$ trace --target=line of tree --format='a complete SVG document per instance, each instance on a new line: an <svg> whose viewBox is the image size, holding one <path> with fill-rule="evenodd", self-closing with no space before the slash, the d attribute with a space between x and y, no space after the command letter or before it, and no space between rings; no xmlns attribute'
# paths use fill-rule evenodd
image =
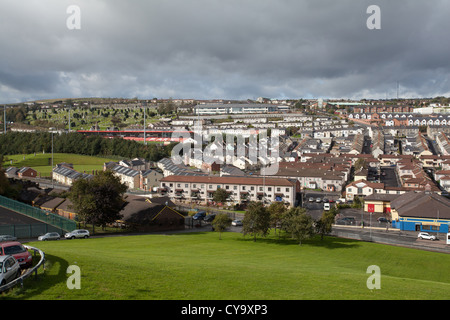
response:
<svg viewBox="0 0 450 320"><path fill-rule="evenodd" d="M278 235L289 235L301 245L302 241L310 238L317 234L323 239L324 235L329 234L336 215L338 211L334 206L328 211L324 211L320 219L315 220L308 214L304 208L296 207L288 208L281 202L275 202L266 208L261 202L251 202L248 206L243 222L243 234L253 236L255 242L257 236L266 237L270 232L271 228L275 228L275 234L279 228L282 232L278 231Z"/></svg>
<svg viewBox="0 0 450 320"><path fill-rule="evenodd" d="M120 138L108 139L98 136L87 136L73 132L75 133L53 134L53 151L56 153L70 153L94 156L120 156L126 158L144 158L151 161L158 161L165 157L170 156L174 144L165 146L156 144L151 144L145 145L135 141L127 140ZM0 135L0 155L28 154L44 152L51 153L52 149L52 134L48 132L36 132L32 133L22 132L10 132Z"/></svg>

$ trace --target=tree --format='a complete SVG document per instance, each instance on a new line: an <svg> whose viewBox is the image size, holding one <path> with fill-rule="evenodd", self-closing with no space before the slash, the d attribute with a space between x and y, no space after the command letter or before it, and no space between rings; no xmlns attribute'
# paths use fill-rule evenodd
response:
<svg viewBox="0 0 450 320"><path fill-rule="evenodd" d="M332 229L332 225L335 219L335 217L338 213L338 209L334 206L328 211L324 211L322 214L321 218L317 221L316 222L316 232L321 235L321 240L323 240L324 235L330 233Z"/></svg>
<svg viewBox="0 0 450 320"><path fill-rule="evenodd" d="M3 168L2 169L3 157L4 156L0 155L0 195L4 195L8 189L9 185L9 182L5 174L5 172Z"/></svg>
<svg viewBox="0 0 450 320"><path fill-rule="evenodd" d="M232 220L227 214L223 213L217 215L212 222L212 224L214 228L214 230L219 232L219 239L221 239L221 235L223 231L225 231L229 226L230 228Z"/></svg>
<svg viewBox="0 0 450 320"><path fill-rule="evenodd" d="M306 210L302 208L296 207L297 208L292 208L287 211L283 220L282 229L289 234L298 241L300 246L302 241L311 237L314 235L314 221L310 215L306 214Z"/></svg>
<svg viewBox="0 0 450 320"><path fill-rule="evenodd" d="M260 235L264 237L267 236L270 230L270 214L268 210L264 206L261 202L251 202L248 206L245 216L243 220L243 235L249 234L254 236L254 241L256 241L256 236Z"/></svg>
<svg viewBox="0 0 450 320"><path fill-rule="evenodd" d="M217 203L222 203L226 202L229 196L229 193L224 189L222 188L220 188L216 190L213 195L213 201Z"/></svg>
<svg viewBox="0 0 450 320"><path fill-rule="evenodd" d="M93 225L93 230L95 230L95 225L105 226L121 218L120 212L123 202L123 194L127 191L127 186L119 181L121 180L110 171L102 171L91 179L79 179L74 182L68 197L73 202L73 207L77 212L78 218L85 223L89 223Z"/></svg>
<svg viewBox="0 0 450 320"><path fill-rule="evenodd" d="M275 233L276 235L277 226L281 224L283 216L284 215L286 211L286 207L283 202L274 202L272 203L271 203L267 210L269 211L271 224L275 229Z"/></svg>

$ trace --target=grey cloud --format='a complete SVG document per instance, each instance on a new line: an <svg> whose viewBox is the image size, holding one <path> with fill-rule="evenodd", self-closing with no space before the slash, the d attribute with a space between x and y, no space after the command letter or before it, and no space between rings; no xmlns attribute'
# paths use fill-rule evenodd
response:
<svg viewBox="0 0 450 320"><path fill-rule="evenodd" d="M91 0L65 1L47 0L21 5L16 2L0 0L2 10L0 14L0 96L3 103L33 99L71 96L148 97L231 98L255 98L259 96L292 98L309 97L386 97L399 80L405 95L429 96L450 94L448 85L450 46L446 33L450 25L445 13L450 11L450 5L447 1L435 0L418 3L405 0L396 1L318 0L239 0L157 0L147 1ZM66 25L66 8L75 2L81 8L81 30L67 30ZM367 30L367 6L377 4L381 7L382 30Z"/></svg>

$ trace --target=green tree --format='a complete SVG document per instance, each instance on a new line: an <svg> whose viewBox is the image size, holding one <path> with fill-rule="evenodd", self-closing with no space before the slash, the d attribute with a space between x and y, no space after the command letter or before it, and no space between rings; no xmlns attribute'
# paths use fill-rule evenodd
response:
<svg viewBox="0 0 450 320"><path fill-rule="evenodd" d="M328 211L324 211L320 219L316 221L315 228L316 226L316 232L321 235L321 240L323 240L324 235L330 233L332 229L332 224L334 223L335 217L338 213L338 209L334 206L332 206L332 208Z"/></svg>
<svg viewBox="0 0 450 320"><path fill-rule="evenodd" d="M225 231L229 226L230 228L232 220L227 214L223 213L217 215L212 222L212 224L214 228L215 231L219 232L219 239L221 239L221 235L223 231Z"/></svg>
<svg viewBox="0 0 450 320"><path fill-rule="evenodd" d="M119 181L121 180L110 171L102 171L91 179L79 179L74 182L68 197L72 202L75 210L80 221L93 225L93 232L95 232L95 225L105 226L121 218L120 212L123 202L123 194L127 191L127 186Z"/></svg>
<svg viewBox="0 0 450 320"><path fill-rule="evenodd" d="M216 190L213 195L213 201L217 203L225 203L227 200L229 196L229 193L224 189L222 188L220 188Z"/></svg>
<svg viewBox="0 0 450 320"><path fill-rule="evenodd" d="M295 207L288 210L283 218L282 229L289 234L295 239L301 244L303 240L310 238L314 235L314 222L311 216L306 213L304 208Z"/></svg>
<svg viewBox="0 0 450 320"><path fill-rule="evenodd" d="M2 169L3 157L4 156L0 155L0 195L4 195L8 189L9 185L9 182L5 174L5 172L3 168Z"/></svg>
<svg viewBox="0 0 450 320"><path fill-rule="evenodd" d="M253 235L255 242L256 240L256 236L260 235L264 237L267 236L270 230L270 214L268 210L264 206L261 202L251 202L248 206L245 216L243 220L243 232L244 236L248 234Z"/></svg>
<svg viewBox="0 0 450 320"><path fill-rule="evenodd" d="M275 235L277 230L277 226L281 224L284 215L287 210L286 207L283 202L274 202L270 204L270 206L266 209L269 211L271 224L274 227L275 231Z"/></svg>

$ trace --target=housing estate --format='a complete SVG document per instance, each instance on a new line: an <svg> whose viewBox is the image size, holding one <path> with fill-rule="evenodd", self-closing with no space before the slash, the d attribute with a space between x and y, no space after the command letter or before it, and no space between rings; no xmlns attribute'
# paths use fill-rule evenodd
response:
<svg viewBox="0 0 450 320"><path fill-rule="evenodd" d="M161 179L159 191L161 195L167 195L172 199L183 202L213 203L214 192L221 188L227 191L229 195L227 202L233 204L245 203L251 201L262 201L267 202L280 201L292 207L296 204L297 194L300 190L300 186L297 180L268 177L242 177L224 176L220 177L216 176L187 176L171 175Z"/></svg>

